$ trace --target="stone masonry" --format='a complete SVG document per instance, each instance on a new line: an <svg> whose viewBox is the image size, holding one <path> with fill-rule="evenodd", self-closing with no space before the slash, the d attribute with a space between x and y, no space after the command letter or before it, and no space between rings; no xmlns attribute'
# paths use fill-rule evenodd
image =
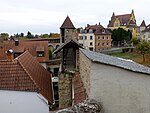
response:
<svg viewBox="0 0 150 113"><path fill-rule="evenodd" d="M66 108L72 105L72 74L68 73L61 73L59 76L58 88L59 92L59 107L60 109L65 108Z"/></svg>
<svg viewBox="0 0 150 113"><path fill-rule="evenodd" d="M91 68L91 61L86 57L85 56L80 50L79 52L79 70L81 77L81 78L83 82L84 88L85 88L86 98L88 98L90 91L90 76L91 70L90 72Z"/></svg>

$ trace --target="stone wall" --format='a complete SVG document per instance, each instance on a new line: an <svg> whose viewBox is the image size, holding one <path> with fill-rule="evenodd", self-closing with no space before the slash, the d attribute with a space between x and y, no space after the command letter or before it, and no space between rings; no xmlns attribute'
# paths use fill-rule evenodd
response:
<svg viewBox="0 0 150 113"><path fill-rule="evenodd" d="M70 107L72 104L72 74L68 73L61 73L59 76L58 88L59 94L59 107L60 109Z"/></svg>
<svg viewBox="0 0 150 113"><path fill-rule="evenodd" d="M92 100L85 100L85 101L71 107L64 109L56 111L50 111L50 113L104 113L104 111L103 107L101 103L96 101L97 100L90 99Z"/></svg>
<svg viewBox="0 0 150 113"><path fill-rule="evenodd" d="M86 97L87 99L90 91L90 82L91 68L91 62L80 50L79 53L79 70L83 84L85 89Z"/></svg>

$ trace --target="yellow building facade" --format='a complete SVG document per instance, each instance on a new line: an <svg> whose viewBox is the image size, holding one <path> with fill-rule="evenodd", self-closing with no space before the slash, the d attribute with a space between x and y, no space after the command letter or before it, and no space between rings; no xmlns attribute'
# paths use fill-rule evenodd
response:
<svg viewBox="0 0 150 113"><path fill-rule="evenodd" d="M135 14L134 16L134 11L132 10L131 14L116 15L115 14L114 12L113 14L110 21L109 20L108 28L112 29L111 30L115 29L122 28L126 30L130 30L132 33L132 37L134 37L138 38L140 35L139 28L136 23Z"/></svg>

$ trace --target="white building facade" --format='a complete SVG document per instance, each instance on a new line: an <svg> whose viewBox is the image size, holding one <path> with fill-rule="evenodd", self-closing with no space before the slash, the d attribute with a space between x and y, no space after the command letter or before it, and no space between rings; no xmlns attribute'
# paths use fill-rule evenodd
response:
<svg viewBox="0 0 150 113"><path fill-rule="evenodd" d="M80 43L83 47L83 48L93 51L95 51L95 37L94 33L79 33L79 38L78 39L79 45Z"/></svg>

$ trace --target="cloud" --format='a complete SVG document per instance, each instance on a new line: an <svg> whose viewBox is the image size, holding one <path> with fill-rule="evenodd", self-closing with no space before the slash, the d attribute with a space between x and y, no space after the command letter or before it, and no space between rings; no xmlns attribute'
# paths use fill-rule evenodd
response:
<svg viewBox="0 0 150 113"><path fill-rule="evenodd" d="M83 27L87 24L95 24L99 22L104 26L106 27L111 16L114 11L116 15L121 14L131 13L132 9L134 9L135 14L137 21L138 25L144 19L146 20L146 24L150 22L149 19L150 17L148 8L149 8L150 1L148 0L142 1L144 0L136 0L136 4L135 1L127 0L122 1L118 0L65 0L0 0L0 32L5 31L12 32L16 32L21 30L25 32L25 31L29 29L36 33L37 32L41 33L42 32L49 32L59 32L59 28L63 22L67 15L69 15L71 19L75 26L79 27Z"/></svg>

